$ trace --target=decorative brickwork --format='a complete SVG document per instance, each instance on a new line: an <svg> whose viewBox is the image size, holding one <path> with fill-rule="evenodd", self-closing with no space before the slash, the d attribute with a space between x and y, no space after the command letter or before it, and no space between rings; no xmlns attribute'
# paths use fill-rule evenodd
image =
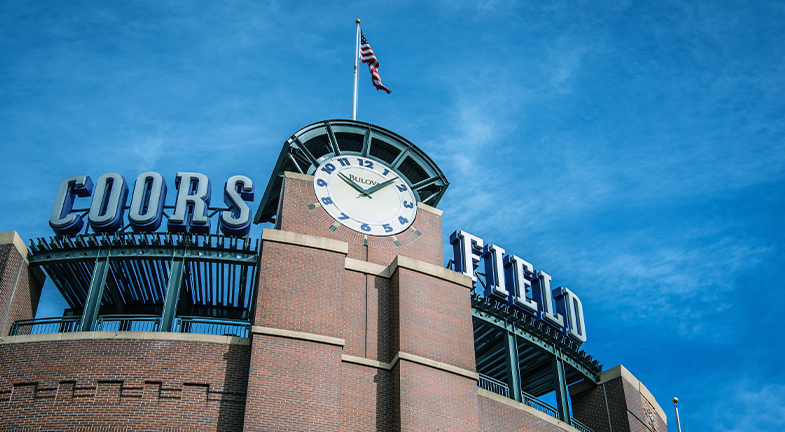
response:
<svg viewBox="0 0 785 432"><path fill-rule="evenodd" d="M249 347L245 345L179 341L119 339L86 339L82 340L13 343L0 344L0 364L7 367L0 376L0 422L6 430L28 429L45 431L103 430L162 430L164 426L171 429L202 431L236 431L242 428L248 371Z"/></svg>

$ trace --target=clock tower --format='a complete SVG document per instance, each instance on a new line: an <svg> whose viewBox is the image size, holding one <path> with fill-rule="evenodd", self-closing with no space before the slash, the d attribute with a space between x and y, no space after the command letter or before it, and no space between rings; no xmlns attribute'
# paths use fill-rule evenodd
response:
<svg viewBox="0 0 785 432"><path fill-rule="evenodd" d="M287 430L412 430L421 428L475 431L479 420L470 291L471 278L444 268L441 211L435 208L449 183L434 162L412 143L389 131L366 123L343 120L320 122L301 129L286 141L254 220L273 222L276 228L263 230L256 304L253 319L245 430L265 430L270 423Z"/></svg>

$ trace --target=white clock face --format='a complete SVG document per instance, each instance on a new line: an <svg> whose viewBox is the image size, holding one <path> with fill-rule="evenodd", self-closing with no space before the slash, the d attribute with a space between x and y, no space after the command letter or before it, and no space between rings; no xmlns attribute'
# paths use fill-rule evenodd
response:
<svg viewBox="0 0 785 432"><path fill-rule="evenodd" d="M417 209L415 196L404 179L387 166L377 161L358 156L335 156L321 163L314 175L314 189L319 202L326 211L341 224L351 229L365 234L379 236L393 235L404 231L413 223Z"/></svg>

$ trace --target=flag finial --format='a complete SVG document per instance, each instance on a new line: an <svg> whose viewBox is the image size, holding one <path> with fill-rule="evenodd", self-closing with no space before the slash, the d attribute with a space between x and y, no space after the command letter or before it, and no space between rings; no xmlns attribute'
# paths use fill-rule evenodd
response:
<svg viewBox="0 0 785 432"><path fill-rule="evenodd" d="M358 24L360 24L361 20L360 22L360 19L356 19L355 23L356 22Z"/></svg>

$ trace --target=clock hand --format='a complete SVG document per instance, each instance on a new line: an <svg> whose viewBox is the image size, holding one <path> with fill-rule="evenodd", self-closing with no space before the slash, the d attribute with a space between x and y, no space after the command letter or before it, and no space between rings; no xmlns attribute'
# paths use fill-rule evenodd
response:
<svg viewBox="0 0 785 432"><path fill-rule="evenodd" d="M398 178L397 176L396 178L390 179L376 185L364 191L368 195L388 185Z"/></svg>
<svg viewBox="0 0 785 432"><path fill-rule="evenodd" d="M366 196L370 199L373 198L368 195L368 194L366 190L357 184L347 177L341 172L339 172L338 175L340 177L354 188L362 194L359 196Z"/></svg>

